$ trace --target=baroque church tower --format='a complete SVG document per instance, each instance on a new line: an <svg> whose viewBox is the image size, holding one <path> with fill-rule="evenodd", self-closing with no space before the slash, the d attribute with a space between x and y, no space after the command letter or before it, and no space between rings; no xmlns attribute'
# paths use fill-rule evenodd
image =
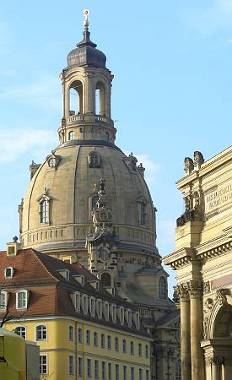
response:
<svg viewBox="0 0 232 380"><path fill-rule="evenodd" d="M63 92L63 113L60 126L58 130L59 144L47 157L42 165L32 162L30 169L31 180L26 194L19 208L20 230L20 243L23 248L31 247L47 254L72 263L80 262L100 279L108 291L113 294L118 294L127 300L138 305L145 324L154 334L154 379L166 379L162 373L175 373L174 368L177 354L175 333L177 329L178 317L174 306L167 296L167 275L161 264L161 259L156 246L156 233L155 210L149 190L144 178L144 169L133 154L125 155L115 143L116 131L111 115L111 84L114 76L106 66L106 57L90 39L88 11L85 12L83 39L67 56L67 66L62 72L61 77Z"/></svg>

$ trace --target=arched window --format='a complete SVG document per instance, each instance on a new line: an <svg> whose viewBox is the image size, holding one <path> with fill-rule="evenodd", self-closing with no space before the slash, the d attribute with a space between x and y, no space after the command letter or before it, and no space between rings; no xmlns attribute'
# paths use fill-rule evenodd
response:
<svg viewBox="0 0 232 380"><path fill-rule="evenodd" d="M36 340L39 341L43 341L47 339L47 327L44 325L38 325L36 328Z"/></svg>
<svg viewBox="0 0 232 380"><path fill-rule="evenodd" d="M82 114L83 112L83 86L81 81L74 81L71 85L69 91L69 104L70 102L69 112L70 116L73 115L78 114Z"/></svg>
<svg viewBox="0 0 232 380"><path fill-rule="evenodd" d="M141 225L145 225L146 223L146 214L147 212L146 207L146 203L142 201L138 202L138 214L139 224Z"/></svg>
<svg viewBox="0 0 232 380"><path fill-rule="evenodd" d="M160 277L159 282L159 298L162 299L166 299L167 297L167 288L166 279L164 277Z"/></svg>
<svg viewBox="0 0 232 380"><path fill-rule="evenodd" d="M19 326L15 328L14 332L18 335L24 338L25 340L26 336L26 328L22 326Z"/></svg>
<svg viewBox="0 0 232 380"><path fill-rule="evenodd" d="M75 136L74 135L74 131L70 131L68 134L68 140L74 140Z"/></svg>
<svg viewBox="0 0 232 380"><path fill-rule="evenodd" d="M111 275L108 273L102 273L101 278L101 283L103 287L110 287L111 285Z"/></svg>
<svg viewBox="0 0 232 380"><path fill-rule="evenodd" d="M44 195L43 195L39 202L39 209L40 219L40 223L47 224L49 224L49 202L50 200L48 196Z"/></svg>
<svg viewBox="0 0 232 380"><path fill-rule="evenodd" d="M106 115L106 102L105 89L104 85L100 82L98 82L96 86L95 95L95 114L98 115Z"/></svg>

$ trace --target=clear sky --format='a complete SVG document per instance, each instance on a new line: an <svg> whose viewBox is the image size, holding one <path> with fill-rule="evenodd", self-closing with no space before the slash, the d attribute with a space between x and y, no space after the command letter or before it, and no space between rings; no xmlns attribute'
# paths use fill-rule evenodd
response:
<svg viewBox="0 0 232 380"><path fill-rule="evenodd" d="M91 38L107 56L107 65L114 73L112 107L114 120L118 129L117 144L128 152L133 152L143 161L154 202L158 210L158 245L162 256L174 250L174 238L175 220L183 211L182 197L176 190L175 181L183 175L183 163L184 157L193 155L194 150L201 150L206 160L231 144L232 98L232 0L173 0L165 1L151 0L137 1L81 0L77 1L45 0L36 1L20 0L1 2L0 23L0 223L0 248L5 249L5 243L18 233L18 222L17 207L26 189L29 179L28 167L32 159L38 162L43 161L49 151L57 145L56 131L59 125L61 114L61 90L59 74L66 65L66 55L82 37L82 8L90 8Z"/></svg>

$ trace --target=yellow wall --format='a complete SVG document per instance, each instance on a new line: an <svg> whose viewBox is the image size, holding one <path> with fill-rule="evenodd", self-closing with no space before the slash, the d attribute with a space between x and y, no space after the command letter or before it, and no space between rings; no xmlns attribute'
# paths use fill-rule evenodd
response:
<svg viewBox="0 0 232 380"><path fill-rule="evenodd" d="M19 321L18 323L11 321L4 326L11 331L20 325L26 327L26 339L36 341L36 326L43 324L47 326L47 341L37 341L41 351L40 355L47 355L48 361L48 375L44 379L55 380L77 380L90 379L87 375L87 359L90 359L92 364L91 373L91 379L95 379L94 374L94 361L99 360L99 380L102 379L102 361L104 361L106 366L106 380L110 380L108 376L108 363L111 363L112 369L112 380L116 380L115 373L115 365L119 363L119 380L124 380L123 373L123 366L127 366L127 380L131 380L131 367L134 367L134 380L139 380L139 369L143 370L141 380L146 380L146 371L150 369L150 340L122 331L99 325L92 322L68 319L36 319L38 320ZM73 375L68 375L68 359L69 355L74 355L75 366L79 357L83 360L83 376L78 376L78 368L76 368ZM74 330L74 340L69 342L69 326L73 326ZM78 334L78 328L82 328L82 335L83 343L77 342ZM127 341L127 352L123 354L122 345L123 338ZM86 344L86 330L90 330L90 344ZM94 346L94 332L98 333L98 347ZM105 334L105 348L101 348L101 334ZM119 338L119 352L115 351L115 337ZM111 349L107 349L107 335L111 336ZM142 357L138 354L138 343L142 343ZM134 341L134 356L130 351L130 342ZM146 357L146 344L149 348L148 358Z"/></svg>

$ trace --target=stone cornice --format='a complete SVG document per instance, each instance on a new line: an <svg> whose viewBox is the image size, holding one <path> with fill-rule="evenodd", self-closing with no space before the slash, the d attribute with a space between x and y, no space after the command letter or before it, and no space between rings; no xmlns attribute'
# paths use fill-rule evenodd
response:
<svg viewBox="0 0 232 380"><path fill-rule="evenodd" d="M201 246L197 247L196 251L196 255L202 259L209 259L226 253L227 251L232 249L232 237L229 236L225 237L224 235L224 237L211 241L208 243Z"/></svg>
<svg viewBox="0 0 232 380"><path fill-rule="evenodd" d="M163 261L165 265L170 265L173 269L177 269L187 264L191 261L191 259L195 258L196 254L195 255L195 250L189 247L185 247L181 249L174 252L169 255L164 257Z"/></svg>

